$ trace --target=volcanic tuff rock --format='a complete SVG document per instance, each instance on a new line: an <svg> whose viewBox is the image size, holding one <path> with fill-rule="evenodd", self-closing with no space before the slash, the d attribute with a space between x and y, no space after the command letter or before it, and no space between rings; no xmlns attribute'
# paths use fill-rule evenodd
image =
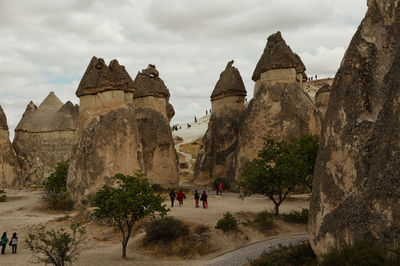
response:
<svg viewBox="0 0 400 266"><path fill-rule="evenodd" d="M344 242L353 242L359 239L379 240L390 245L397 245L400 238L400 140L400 108L398 101L400 94L400 0L369 0L367 13L352 40L335 78L322 131L320 149L316 164L310 210L309 228L311 245L317 254L323 254L332 246Z"/></svg>
<svg viewBox="0 0 400 266"><path fill-rule="evenodd" d="M78 198L96 191L105 184L114 185L112 178L116 173L131 174L140 169L144 170L152 183L156 183L165 187L176 186L178 182L178 176L177 163L173 141L168 119L172 118L174 111L172 105L168 104L169 92L154 65L149 65L149 67L138 74L133 82L124 67L120 66L116 60L112 60L108 68L103 65L104 60L96 58L89 66L83 77L76 94L80 97L81 107L79 111L79 118L77 142L73 149L67 185L76 198ZM81 84L86 84L90 73L102 80L107 81L110 72L112 76L112 82L100 82L94 83L90 90L82 89ZM96 62L101 62L101 68L96 71Z"/></svg>
<svg viewBox="0 0 400 266"><path fill-rule="evenodd" d="M13 148L10 141L8 128L7 121L5 114L1 106L0 107L0 188L9 187L20 185L20 178L19 180L20 172L20 166Z"/></svg>
<svg viewBox="0 0 400 266"><path fill-rule="evenodd" d="M249 105L241 119L236 154L232 165L230 169L229 174L232 184L238 178L240 173L249 161L257 157L259 151L263 146L265 137L272 137L278 140L281 140L288 136L301 136L305 134L320 134L321 129L319 112L309 97L298 84L288 83L277 83L273 85L261 86L254 98L250 101Z"/></svg>
<svg viewBox="0 0 400 266"><path fill-rule="evenodd" d="M326 84L325 84L316 92L315 97L315 104L321 113L322 120L324 118L326 113L329 101L330 94L332 89L330 85Z"/></svg>
<svg viewBox="0 0 400 266"><path fill-rule="evenodd" d="M70 102L63 104L52 91L40 105L38 109L32 102L29 103L21 120L15 130L15 134L13 146L18 158L21 168L21 185L40 184L43 178L49 175L58 162L68 160L70 156L75 135L79 107L74 105Z"/></svg>
<svg viewBox="0 0 400 266"><path fill-rule="evenodd" d="M225 69L220 75L220 77L211 95L212 107L213 111L210 120L207 131L205 135L196 161L193 179L197 184L208 185L218 178L227 178L228 170L236 149L237 139L239 132L239 119L245 107L244 100L247 93L238 69L232 66L233 61L229 61Z"/></svg>

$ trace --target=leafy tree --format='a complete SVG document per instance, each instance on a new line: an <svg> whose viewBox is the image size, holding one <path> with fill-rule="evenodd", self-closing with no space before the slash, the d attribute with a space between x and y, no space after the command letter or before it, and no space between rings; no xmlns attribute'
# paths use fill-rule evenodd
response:
<svg viewBox="0 0 400 266"><path fill-rule="evenodd" d="M38 263L51 264L57 266L63 266L68 264L72 264L72 262L76 261L80 251L79 248L85 241L84 236L86 232L84 227L79 224L72 224L68 231L64 228L56 230L51 230L47 231L44 226L39 226L36 233L30 233L25 241L27 247L32 251L34 256Z"/></svg>
<svg viewBox="0 0 400 266"><path fill-rule="evenodd" d="M294 189L298 185L304 185L312 182L311 174L314 168L319 139L318 136L306 135L301 138L289 137L288 140L276 141L271 138L267 138L263 148L258 154L258 158L253 160L246 166L241 175L238 185L242 192L241 196L245 197L256 193L263 194L273 201L274 205L274 214L279 216L279 208L281 204Z"/></svg>
<svg viewBox="0 0 400 266"><path fill-rule="evenodd" d="M97 208L94 213L98 218L107 220L112 223L118 226L122 234L122 258L126 258L126 248L132 232L133 225L139 220L149 215L151 215L157 212L163 216L167 213L166 205L162 203L165 201L159 194L155 194L148 180L142 172L138 171L132 176L126 176L122 174L116 174L113 178L117 181L118 187L103 186L94 196L94 204Z"/></svg>
<svg viewBox="0 0 400 266"><path fill-rule="evenodd" d="M53 172L42 183L44 191L44 195L42 199L46 206L51 209L62 210L69 210L73 209L74 203L70 195L67 190L67 180L69 164L69 161L64 161L58 163Z"/></svg>

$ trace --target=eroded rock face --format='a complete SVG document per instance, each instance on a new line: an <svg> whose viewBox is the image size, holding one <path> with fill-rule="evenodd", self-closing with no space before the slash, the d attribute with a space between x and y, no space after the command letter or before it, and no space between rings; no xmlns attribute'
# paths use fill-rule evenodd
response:
<svg viewBox="0 0 400 266"><path fill-rule="evenodd" d="M309 97L298 84L288 83L277 83L277 84L261 87L255 97L250 101L249 105L240 121L240 125L236 155L229 173L232 184L238 178L241 172L248 162L256 158L260 149L262 149L265 137L273 137L274 139L281 140L288 136L294 136L298 137L307 134L319 134L321 129L319 112Z"/></svg>
<svg viewBox="0 0 400 266"><path fill-rule="evenodd" d="M20 166L13 148L10 141L7 120L4 111L0 105L0 188L10 187L14 187L20 185Z"/></svg>
<svg viewBox="0 0 400 266"><path fill-rule="evenodd" d="M159 184L165 188L171 188L177 185L179 181L178 168L178 163L169 122L163 114L151 108L138 108L136 111L137 122L143 150L144 171L152 184Z"/></svg>
<svg viewBox="0 0 400 266"><path fill-rule="evenodd" d="M76 143L73 148L70 164L69 173L67 183L68 189L76 196L88 195L95 192L105 184L110 185L115 184L111 177L118 173L132 174L137 170L143 168L143 152L136 119L136 114L134 108L129 105L125 105L117 108L95 118L85 127L79 130Z"/></svg>
<svg viewBox="0 0 400 266"><path fill-rule="evenodd" d="M381 240L389 245L397 243L400 238L400 169L400 141L400 108L398 102L400 95L400 6L399 0L369 0L366 16L354 36L335 77L323 128L319 153L316 164L310 209L309 228L311 245L318 255L325 253L330 247L343 241L350 242L359 239Z"/></svg>
<svg viewBox="0 0 400 266"><path fill-rule="evenodd" d="M124 67L120 66L114 59L107 68L113 76L113 81L110 88L105 91L101 82L94 85L93 90L97 94L81 94L82 85L80 85L76 94L80 95L80 103L84 102L85 108L80 108L77 138L73 151L68 178L68 187L75 197L79 198L95 192L105 184L114 185L112 178L115 174L120 173L131 176L136 170L143 170L147 175L151 183L156 183L166 188L173 187L178 184L178 178L177 158L175 153L174 144L168 120L172 118L174 114L173 106L168 103L169 92L154 65L149 65L149 67L138 74L133 83ZM85 73L81 80L87 79L88 73L93 73L107 76L107 70L90 70ZM91 62L88 69L95 64ZM81 84L86 84L82 80Z"/></svg>
<svg viewBox="0 0 400 266"><path fill-rule="evenodd" d="M331 90L332 89L330 85L326 84L325 84L316 92L315 97L315 104L318 109L321 113L322 120L323 119L324 119L328 106Z"/></svg>
<svg viewBox="0 0 400 266"><path fill-rule="evenodd" d="M21 168L21 185L25 185L40 184L43 179L51 173L58 162L68 160L70 157L72 148L74 141L79 107L74 105L70 102L63 104L52 91L41 104L38 109L32 102L29 103L23 116L16 128L13 146L18 158Z"/></svg>
<svg viewBox="0 0 400 266"><path fill-rule="evenodd" d="M225 69L221 74L211 96L212 106L213 111L210 120L207 131L205 135L196 161L193 178L195 183L202 185L208 185L218 178L228 178L228 170L235 152L237 143L237 139L239 132L239 119L245 108L244 101L246 95L246 91L240 74L237 68L233 67L233 61L229 61Z"/></svg>

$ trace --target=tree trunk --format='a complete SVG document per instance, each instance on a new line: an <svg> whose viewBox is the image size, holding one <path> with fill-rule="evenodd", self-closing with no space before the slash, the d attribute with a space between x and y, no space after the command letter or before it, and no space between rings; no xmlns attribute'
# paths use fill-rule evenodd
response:
<svg viewBox="0 0 400 266"><path fill-rule="evenodd" d="M274 212L275 216L279 216L279 208L280 204L276 203L274 203Z"/></svg>
<svg viewBox="0 0 400 266"><path fill-rule="evenodd" d="M127 242L126 244L124 240L122 243L122 258L125 259L126 257L126 252Z"/></svg>

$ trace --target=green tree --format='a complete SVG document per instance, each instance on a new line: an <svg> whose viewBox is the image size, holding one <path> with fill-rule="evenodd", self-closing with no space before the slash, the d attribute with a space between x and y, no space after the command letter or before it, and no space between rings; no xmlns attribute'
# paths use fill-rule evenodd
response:
<svg viewBox="0 0 400 266"><path fill-rule="evenodd" d="M241 190L241 196L246 197L258 193L267 196L274 204L274 214L279 216L279 208L281 204L294 189L298 185L307 185L312 183L312 174L314 167L319 140L318 136L306 135L300 138L290 137L286 140L280 141L276 141L271 138L267 138L263 148L258 154L258 158L249 163L242 172L238 185Z"/></svg>
<svg viewBox="0 0 400 266"><path fill-rule="evenodd" d="M69 164L69 161L64 161L58 163L54 170L50 175L50 176L43 180L42 184L44 191L44 195L42 198L42 200L47 207L51 209L62 210L69 210L73 209L74 203L70 195L67 190L67 180Z"/></svg>
<svg viewBox="0 0 400 266"><path fill-rule="evenodd" d="M34 256L38 263L51 264L57 266L63 266L68 264L72 264L72 262L76 261L79 254L79 248L85 241L84 236L86 232L84 227L79 224L72 224L68 231L64 228L56 230L46 230L45 226L39 226L36 233L30 233L25 241L27 247L32 251Z"/></svg>
<svg viewBox="0 0 400 266"><path fill-rule="evenodd" d="M144 174L140 170L132 176L126 176L122 174L116 174L113 178L117 181L118 187L103 186L94 196L94 204L96 207L95 214L98 218L107 220L113 224L117 225L121 231L122 235L122 258L126 258L126 248L131 235L133 225L139 220L149 215L156 213L158 213L163 217L168 211L165 204L163 204L164 200L160 195L155 193Z"/></svg>

